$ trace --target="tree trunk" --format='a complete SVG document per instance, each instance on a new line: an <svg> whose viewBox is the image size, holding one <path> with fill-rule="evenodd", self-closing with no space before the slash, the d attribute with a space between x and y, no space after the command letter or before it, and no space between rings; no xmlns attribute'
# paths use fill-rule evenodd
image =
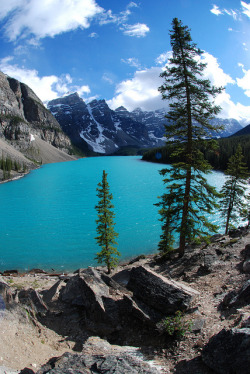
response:
<svg viewBox="0 0 250 374"><path fill-rule="evenodd" d="M186 242L186 228L188 215L189 207L190 194L191 176L191 167L190 167L186 175L186 180L185 193L183 207L182 219L181 223L180 236L180 241L179 248L178 253L179 251L179 257L181 257L184 255Z"/></svg>

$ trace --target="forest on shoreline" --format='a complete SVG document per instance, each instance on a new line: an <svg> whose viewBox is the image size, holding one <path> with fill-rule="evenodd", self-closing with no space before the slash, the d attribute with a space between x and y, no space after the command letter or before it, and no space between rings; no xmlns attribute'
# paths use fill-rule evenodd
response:
<svg viewBox="0 0 250 374"><path fill-rule="evenodd" d="M244 160L247 166L250 171L250 135L244 135L240 136L234 136L226 138L217 139L218 148L214 150L204 146L201 142L200 149L204 155L205 159L211 164L214 170L225 171L230 157L234 154L239 144L242 149L242 153L244 157ZM172 156L171 156L173 148L169 142L167 145L161 147L155 148L149 150L144 153L142 159L146 161L161 163L171 164L175 162L182 161Z"/></svg>

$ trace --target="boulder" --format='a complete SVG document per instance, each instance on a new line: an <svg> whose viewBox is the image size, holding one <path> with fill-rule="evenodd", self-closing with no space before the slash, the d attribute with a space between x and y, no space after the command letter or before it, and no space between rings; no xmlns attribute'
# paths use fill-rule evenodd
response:
<svg viewBox="0 0 250 374"><path fill-rule="evenodd" d="M184 311L188 309L192 300L200 294L197 291L179 282L168 279L157 273L142 266L132 268L129 281L127 287L132 291L134 296L152 308L164 314L164 315L173 314L179 310Z"/></svg>
<svg viewBox="0 0 250 374"><path fill-rule="evenodd" d="M249 304L250 302L250 278L249 280L245 282L239 291L234 290L229 292L224 298L222 305L226 307L236 307Z"/></svg>
<svg viewBox="0 0 250 374"><path fill-rule="evenodd" d="M158 312L152 308L148 307L145 303L141 302L142 301L132 299L130 296L124 295L123 299L119 303L120 311L120 315L123 316L123 321L124 319L128 320L131 319L143 322L144 326L148 326L154 328L155 328L156 324L164 317L163 314Z"/></svg>
<svg viewBox="0 0 250 374"><path fill-rule="evenodd" d="M250 244L247 244L245 247L244 251L243 249L244 254L244 258L245 260L250 259Z"/></svg>
<svg viewBox="0 0 250 374"><path fill-rule="evenodd" d="M52 302L58 299L61 289L66 286L65 285L64 281L60 280L56 282L50 289L42 291L43 299L46 303Z"/></svg>
<svg viewBox="0 0 250 374"><path fill-rule="evenodd" d="M99 338L91 337L84 345L82 354L65 353L60 357L52 359L38 370L36 374L66 374L70 373L89 374L93 373L108 374L156 374L161 372L158 369L153 367L144 360L143 356L138 354L136 349L131 347L125 347L113 346L104 340Z"/></svg>
<svg viewBox="0 0 250 374"><path fill-rule="evenodd" d="M244 328L240 329L234 328L230 330L222 330L211 338L204 348L202 354L202 358L206 365L213 369L216 373L223 374L248 374L250 366L250 328Z"/></svg>
<svg viewBox="0 0 250 374"><path fill-rule="evenodd" d="M0 277L0 310L4 309L5 308L5 304L8 304L12 302L13 301L13 297L11 289L11 287L3 280L4 279Z"/></svg>
<svg viewBox="0 0 250 374"><path fill-rule="evenodd" d="M42 298L37 291L31 288L30 289L24 290L19 291L18 295L18 299L21 304L24 304L31 309L34 314L40 314L45 315L48 310L47 305L43 302Z"/></svg>
<svg viewBox="0 0 250 374"><path fill-rule="evenodd" d="M81 308L85 315L85 319L89 329L98 333L107 334L120 328L120 324L119 307L117 301L123 298L123 294L119 290L120 286L115 287L115 281L110 279L110 283L111 287L107 286L108 280L104 281L98 271L91 267L79 272L79 274L71 278L66 285L61 291L60 297L62 301Z"/></svg>
<svg viewBox="0 0 250 374"><path fill-rule="evenodd" d="M242 268L244 273L250 273L250 258L247 259L247 260L243 262Z"/></svg>

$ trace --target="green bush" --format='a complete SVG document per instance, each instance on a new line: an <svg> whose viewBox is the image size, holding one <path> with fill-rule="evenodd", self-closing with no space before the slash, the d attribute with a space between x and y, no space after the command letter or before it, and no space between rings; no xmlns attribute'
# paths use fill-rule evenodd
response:
<svg viewBox="0 0 250 374"><path fill-rule="evenodd" d="M186 334L186 333L191 331L192 323L192 321L188 321L184 320L182 311L177 311L174 316L170 316L161 321L160 326L163 331L169 335L177 339L183 339Z"/></svg>

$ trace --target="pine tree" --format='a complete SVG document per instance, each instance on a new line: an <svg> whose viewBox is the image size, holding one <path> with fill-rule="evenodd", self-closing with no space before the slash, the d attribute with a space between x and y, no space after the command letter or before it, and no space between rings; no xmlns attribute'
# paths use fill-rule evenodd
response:
<svg viewBox="0 0 250 374"><path fill-rule="evenodd" d="M243 156L241 146L239 145L236 150L235 155L231 156L229 160L227 169L224 174L227 174L227 178L221 190L222 195L221 202L221 214L224 219L225 217L225 233L227 235L231 220L236 220L238 215L239 215L247 209L247 196L245 196L245 187L247 183L247 179L249 176L248 169L245 162L243 160ZM249 216L249 209L248 211L248 218Z"/></svg>
<svg viewBox="0 0 250 374"><path fill-rule="evenodd" d="M176 184L172 184L169 189L169 192L164 194L160 197L158 197L162 200L154 205L160 207L159 212L161 218L159 219L162 223L162 233L160 236L160 241L158 245L158 249L162 255L166 255L173 249L174 239L174 235L173 233L176 227L176 219L179 215L178 206L177 199L178 201L178 196L175 192Z"/></svg>
<svg viewBox="0 0 250 374"><path fill-rule="evenodd" d="M98 183L97 192L97 197L99 198L99 202L95 207L96 211L97 209L98 217L96 221L97 225L96 229L98 236L95 238L98 244L102 249L96 256L98 263L105 263L108 269L108 273L110 273L112 268L117 264L120 254L116 248L117 243L115 239L118 235L114 230L114 226L115 224L113 219L115 215L112 210L114 206L111 202L113 198L112 194L109 191L109 185L107 181L107 174L104 169L101 183Z"/></svg>
<svg viewBox="0 0 250 374"><path fill-rule="evenodd" d="M220 108L214 105L213 98L223 89L212 87L210 81L201 77L206 65L198 61L203 52L192 42L190 30L174 17L172 24L172 29L170 33L171 43L173 55L161 76L164 80L164 84L158 89L162 94L162 99L169 101L169 110L166 116L168 123L165 127L167 142L171 142L173 148L172 157L181 161L173 163L173 168L167 168L160 171L165 178L164 182L167 186L168 192L166 194L170 196L173 192L168 188L174 181L175 185L174 190L178 197L175 202L177 206L174 212L167 206L164 211L164 216L175 215L171 218L175 223L175 227L171 227L172 232L179 223L175 231L179 234L179 256L184 254L186 244L198 237L204 238L211 232L216 230L215 226L209 223L204 214L211 213L215 205L215 196L219 196L214 188L208 184L203 174L210 172L211 167L199 149L201 142L205 148L208 142L204 138L211 138L211 132L222 129L211 125L210 120L219 112ZM210 140L209 148L215 147L215 142Z"/></svg>

